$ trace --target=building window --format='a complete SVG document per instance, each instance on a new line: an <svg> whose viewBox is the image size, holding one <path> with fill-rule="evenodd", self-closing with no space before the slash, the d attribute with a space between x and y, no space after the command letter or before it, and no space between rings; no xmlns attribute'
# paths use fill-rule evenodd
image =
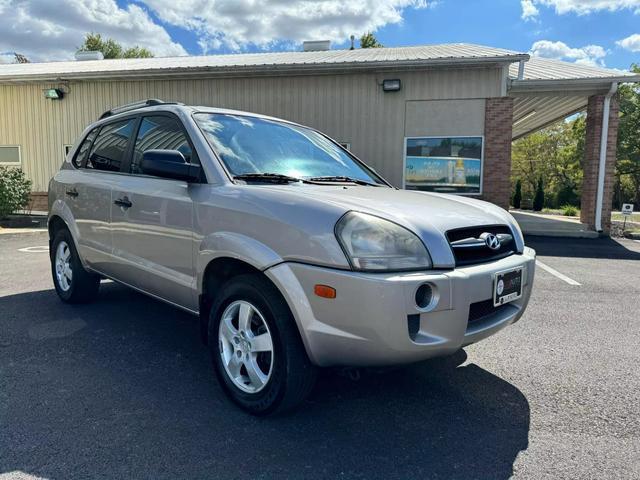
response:
<svg viewBox="0 0 640 480"><path fill-rule="evenodd" d="M0 165L21 165L21 155L20 146L0 146Z"/></svg>
<svg viewBox="0 0 640 480"><path fill-rule="evenodd" d="M483 137L420 137L406 139L405 150L405 189L420 190L446 193L469 194L481 194L483 149Z"/></svg>

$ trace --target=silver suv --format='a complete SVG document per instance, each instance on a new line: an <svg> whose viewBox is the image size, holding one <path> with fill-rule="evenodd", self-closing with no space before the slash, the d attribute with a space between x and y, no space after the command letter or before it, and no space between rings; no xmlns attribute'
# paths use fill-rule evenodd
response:
<svg viewBox="0 0 640 480"><path fill-rule="evenodd" d="M447 355L491 335L520 319L529 300L534 276L535 251L524 246L521 230L510 214L492 204L461 196L400 190L389 185L381 176L321 132L286 121L250 113L148 100L108 111L85 131L49 185L49 227L53 281L59 297L67 303L86 302L95 298L102 278L112 279L198 316L202 339L209 346L217 378L235 404L256 415L289 409L303 400L314 384L317 367L394 365Z"/></svg>

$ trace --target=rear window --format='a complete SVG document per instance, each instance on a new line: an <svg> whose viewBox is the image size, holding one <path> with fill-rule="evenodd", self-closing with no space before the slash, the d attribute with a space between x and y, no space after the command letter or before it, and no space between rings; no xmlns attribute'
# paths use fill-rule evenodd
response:
<svg viewBox="0 0 640 480"><path fill-rule="evenodd" d="M120 171L136 119L131 119L109 124L102 127L94 143L90 154L86 164L86 168L107 171Z"/></svg>
<svg viewBox="0 0 640 480"><path fill-rule="evenodd" d="M94 128L86 137L82 143L78 151L74 157L72 161L73 165L77 168L81 168L87 160L90 148L98 132L99 128Z"/></svg>

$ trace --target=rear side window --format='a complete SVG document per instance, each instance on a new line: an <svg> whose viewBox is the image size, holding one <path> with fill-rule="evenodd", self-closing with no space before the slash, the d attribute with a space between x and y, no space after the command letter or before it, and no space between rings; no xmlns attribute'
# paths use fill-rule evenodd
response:
<svg viewBox="0 0 640 480"><path fill-rule="evenodd" d="M89 152L91 145L95 138L97 134L99 129L95 128L88 134L82 143L78 151L74 157L72 161L73 165L77 168L81 168L81 167L85 162L88 157Z"/></svg>
<svg viewBox="0 0 640 480"><path fill-rule="evenodd" d="M85 168L107 171L119 171L125 155L130 137L135 123L135 119L130 119L105 125L101 129L94 143Z"/></svg>
<svg viewBox="0 0 640 480"><path fill-rule="evenodd" d="M149 116L142 119L135 144L133 156L131 164L130 173L135 174L144 174L141 164L143 153L148 150L155 149L176 150L181 152L185 158L187 162L191 163L192 159L192 150L187 138L182 128L181 124L177 119L167 116Z"/></svg>

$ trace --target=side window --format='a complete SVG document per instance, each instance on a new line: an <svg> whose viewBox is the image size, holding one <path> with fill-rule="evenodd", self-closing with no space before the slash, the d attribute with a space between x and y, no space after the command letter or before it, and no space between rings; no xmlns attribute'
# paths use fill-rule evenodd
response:
<svg viewBox="0 0 640 480"><path fill-rule="evenodd" d="M88 157L90 147L97 134L99 129L95 128L86 136L79 149L72 161L73 165L77 168L81 168L81 167L85 162ZM65 146L65 154L69 153L68 152Z"/></svg>
<svg viewBox="0 0 640 480"><path fill-rule="evenodd" d="M177 150L181 152L189 164L192 160L192 151L189 143L180 123L177 119L166 116L151 116L144 117L141 123L135 145L131 166L130 173L139 174L143 173L141 165L143 153L148 150L155 149Z"/></svg>
<svg viewBox="0 0 640 480"><path fill-rule="evenodd" d="M124 156L127 149L129 139L135 124L135 118L105 125L103 126L94 143L85 168L107 171L120 171L120 166L124 160Z"/></svg>

